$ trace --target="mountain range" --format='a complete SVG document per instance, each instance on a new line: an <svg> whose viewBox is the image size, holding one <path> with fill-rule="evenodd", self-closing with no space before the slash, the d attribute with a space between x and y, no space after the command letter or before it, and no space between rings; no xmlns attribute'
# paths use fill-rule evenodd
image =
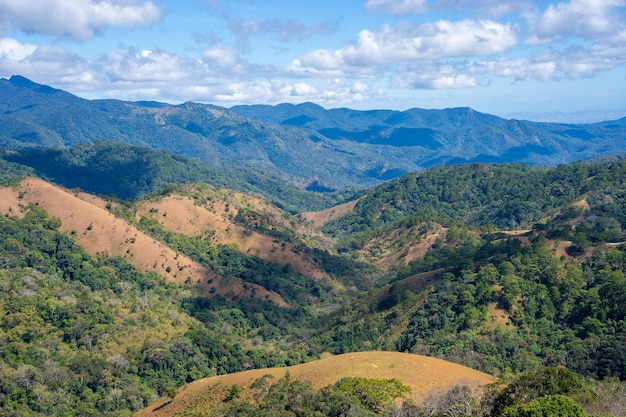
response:
<svg viewBox="0 0 626 417"><path fill-rule="evenodd" d="M64 147L101 140L110 140L167 151L195 159L214 167L243 166L278 175L301 187L316 191L329 191L346 187L363 188L441 163L486 162L500 163L515 162L544 165L554 165L610 154L626 152L626 118L594 124L539 123L513 119L508 120L466 108L434 110L412 109L404 111L382 110L361 111L346 109L325 109L312 103L244 106L228 108L190 102L177 105L154 102L131 102L115 100L86 100L52 87L38 84L21 76L13 76L9 79L0 79L0 146L15 149L42 147Z"/></svg>

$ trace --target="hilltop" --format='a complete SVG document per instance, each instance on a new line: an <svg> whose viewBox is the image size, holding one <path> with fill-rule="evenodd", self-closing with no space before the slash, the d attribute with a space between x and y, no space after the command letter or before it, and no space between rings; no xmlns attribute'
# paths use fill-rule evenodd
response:
<svg viewBox="0 0 626 417"><path fill-rule="evenodd" d="M144 410L135 414L136 417L152 416L157 417L166 417L178 415L182 412L188 413L203 413L217 407L228 394L229 389L234 385L244 387L244 396L252 398L249 393L254 382L264 376L271 375L275 381L288 374L291 381L310 381L313 387L318 389L331 385L343 378L354 377L373 379L397 379L412 390L405 398L419 403L429 394L439 391L446 391L456 385L469 385L476 389L495 380L490 376L456 364L424 356L393 352L357 352L322 359L304 364L281 368L251 370L239 373L213 377L197 381L183 387L173 399L164 398Z"/></svg>

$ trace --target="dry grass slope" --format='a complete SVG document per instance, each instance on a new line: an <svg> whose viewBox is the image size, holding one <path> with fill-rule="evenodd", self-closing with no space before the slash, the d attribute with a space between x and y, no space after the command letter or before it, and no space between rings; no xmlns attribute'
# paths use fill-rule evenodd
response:
<svg viewBox="0 0 626 417"><path fill-rule="evenodd" d="M304 220L312 224L314 227L319 228L325 225L326 223L344 216L349 213L353 210L358 201L359 200L356 200L336 206L335 206L325 210L317 212L304 212L299 215Z"/></svg>
<svg viewBox="0 0 626 417"><path fill-rule="evenodd" d="M242 252L269 262L284 265L290 264L296 270L305 276L318 280L324 279L331 280L327 273L321 270L310 260L303 256L296 253L293 244L286 242L280 242L273 238L245 228L233 222L231 218L237 215L238 210L237 203L227 205L224 199L215 199L208 205L197 205L193 198L177 195L171 195L155 201L146 201L139 205L137 214L156 218L170 232L197 236L209 231L213 233L213 242L224 244L234 244ZM262 209L259 202L252 202L256 209Z"/></svg>
<svg viewBox="0 0 626 417"><path fill-rule="evenodd" d="M463 366L430 357L405 353L376 351L352 353L325 358L317 361L285 368L262 369L208 378L193 382L181 388L174 399L163 398L145 409L135 414L135 417L173 417L179 415L190 415L209 410L224 398L229 387L235 384L248 387L257 379L267 374L274 375L274 380L284 377L288 371L292 379L311 381L316 388L327 386L345 377L360 377L376 379L387 379L396 378L412 389L411 398L419 403L428 394L437 390L446 389L458 384L466 384L472 386L481 386L494 382L491 376Z"/></svg>
<svg viewBox="0 0 626 417"><path fill-rule="evenodd" d="M0 213L21 216L23 206L34 204L45 210L51 216L58 217L62 223L61 230L72 234L80 245L93 256L100 254L107 254L111 256L122 256L141 271L157 273L169 281L184 283L188 278L207 294L213 286L216 293L225 296L254 297L270 300L281 306L287 305L280 295L253 284L247 284L245 289L242 282L222 282L222 278L183 255L177 253L162 243L145 234L127 222L116 217L105 209L106 202L94 196L87 197L81 193L74 193L36 178L26 178L18 186L10 188L0 188Z"/></svg>

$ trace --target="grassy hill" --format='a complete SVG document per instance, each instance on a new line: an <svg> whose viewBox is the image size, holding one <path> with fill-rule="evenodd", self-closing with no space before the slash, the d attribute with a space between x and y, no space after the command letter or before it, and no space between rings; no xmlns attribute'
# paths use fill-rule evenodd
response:
<svg viewBox="0 0 626 417"><path fill-rule="evenodd" d="M198 284L207 295L213 287L213 293L224 295L249 296L254 293L259 299L269 299L280 305L286 305L285 301L277 294L268 291L257 285L249 284L249 288L244 288L241 282L221 285L223 278L183 255L147 235L133 225L117 217L102 207L110 203L93 204L89 201L51 184L35 178L27 178L18 185L11 188L0 188L0 198L3 202L0 208L4 213L23 214L19 207L24 204L35 205L61 221L61 230L74 236L77 242L91 255L104 254L121 257L144 273L155 272L167 280L179 283L189 282Z"/></svg>
<svg viewBox="0 0 626 417"><path fill-rule="evenodd" d="M456 385L465 384L476 388L495 381L491 376L456 364L425 356L394 352L359 352L330 357L308 363L282 368L260 369L203 379L182 387L173 399L163 398L146 409L133 415L137 417L151 416L158 417L169 417L186 413L192 415L206 413L220 405L234 384L245 388L241 395L253 400L251 385L258 379L270 374L275 381L289 373L290 380L311 382L314 388L320 389L347 377L358 377L372 379L397 379L412 389L406 398L418 402L422 401L429 394L438 390L447 390Z"/></svg>

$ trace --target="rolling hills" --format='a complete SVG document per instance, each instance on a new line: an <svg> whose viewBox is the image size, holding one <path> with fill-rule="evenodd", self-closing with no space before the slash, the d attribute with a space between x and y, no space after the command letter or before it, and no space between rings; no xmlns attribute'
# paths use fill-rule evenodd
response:
<svg viewBox="0 0 626 417"><path fill-rule="evenodd" d="M387 409L358 402L354 390L378 385L372 378L399 378L421 396L434 387L450 387L461 374L480 372L515 384L543 373L550 379L566 366L596 390L587 400L565 391L549 393L544 383L538 393L559 404L590 407L590 398L606 398L592 407L598 415L623 413L602 406L621 403L625 374L626 308L626 162L623 156L624 120L585 125L544 124L501 119L469 109L382 111L327 110L313 104L222 108L194 103L181 104L88 100L18 77L0 81L0 337L0 415L27 417L51 415L126 416L137 412L202 416L216 400L215 410L233 415L268 415L287 393L300 406L313 399L331 408L348 402L365 415L427 412L416 405ZM275 384L261 387L276 397L247 403L260 389L247 386L267 373L275 374ZM477 401L462 387L444 394L447 402ZM568 161L597 155L603 157L574 163ZM433 367L416 369L416 363L434 363ZM476 406L465 414L483 415ZM535 399L516 397L512 404Z"/></svg>
<svg viewBox="0 0 626 417"><path fill-rule="evenodd" d="M186 280L196 283L208 294L211 286L216 294L227 295L249 296L253 293L261 299L269 299L281 306L287 305L280 296L254 284L248 284L246 289L241 283L231 283L225 287L219 284L223 278L147 235L128 222L115 216L104 208L111 203L96 202L81 198L81 194L74 195L67 191L35 178L27 178L14 187L0 189L2 203L0 207L2 214L12 213L16 215L23 214L19 206L32 204L44 210L51 216L57 217L61 222L61 230L74 236L77 242L93 256L100 254L122 257L142 272L155 272L167 280L183 284ZM208 286L207 281L211 281L212 285Z"/></svg>
<svg viewBox="0 0 626 417"><path fill-rule="evenodd" d="M602 162L569 164L554 168L477 164L440 167L405 176L361 193L352 201L320 212L292 215L263 198L199 183L167 187L135 201L108 199L60 187L32 177L7 182L1 189L0 250L3 319L0 323L3 395L0 407L38 417L57 387L74 394L48 403L67 408L79 402L111 417L142 409L164 394L196 380L240 371L296 365L326 356L366 351L395 351L435 357L501 377L541 366L565 366L591 379L625 378L621 348L625 333L625 221L623 198L626 161L615 158ZM52 385L45 369L51 366L66 375ZM180 400L191 406L203 403L180 389ZM85 375L84 361L96 364L93 372ZM37 356L43 346L53 346L48 354ZM141 336L123 341L124 334Z"/></svg>

